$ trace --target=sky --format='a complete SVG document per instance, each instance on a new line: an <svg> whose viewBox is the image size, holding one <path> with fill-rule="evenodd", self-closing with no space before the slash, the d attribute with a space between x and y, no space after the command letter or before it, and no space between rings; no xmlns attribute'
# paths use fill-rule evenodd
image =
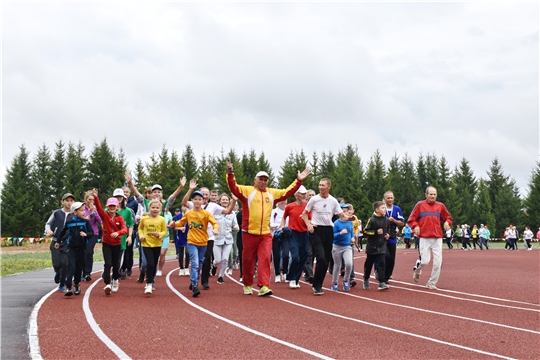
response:
<svg viewBox="0 0 540 360"><path fill-rule="evenodd" d="M276 175L291 151L336 153L348 144L357 145L364 165L378 148L386 165L394 154L410 156L415 162L420 153L444 156L452 169L465 157L478 177L485 177L495 156L525 196L533 168L539 159L539 2L519 3L459 2L367 3L266 2L262 3L104 2L2 2L2 152L1 181L23 143L32 157L43 143L52 150L56 141L82 143L88 152L105 137L116 150L123 148L132 170L138 158L148 162L151 154L160 152L163 146L180 154L189 143L199 158L233 148L239 155L252 149L264 152Z"/></svg>

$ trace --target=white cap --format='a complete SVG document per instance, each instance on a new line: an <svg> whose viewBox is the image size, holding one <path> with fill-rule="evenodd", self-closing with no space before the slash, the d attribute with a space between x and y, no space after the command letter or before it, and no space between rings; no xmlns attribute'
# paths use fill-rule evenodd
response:
<svg viewBox="0 0 540 360"><path fill-rule="evenodd" d="M269 175L264 171L259 171L256 175L256 177L265 177L269 178Z"/></svg>
<svg viewBox="0 0 540 360"><path fill-rule="evenodd" d="M113 197L119 196L123 196L125 199L126 197L122 189L120 188L116 188L118 189L115 189L113 193Z"/></svg>
<svg viewBox="0 0 540 360"><path fill-rule="evenodd" d="M75 202L71 205L70 212L72 212L72 213L84 205L84 203L80 202Z"/></svg>
<svg viewBox="0 0 540 360"><path fill-rule="evenodd" d="M154 184L151 189L152 191L156 189L162 190L162 189L161 185L157 184Z"/></svg>
<svg viewBox="0 0 540 360"><path fill-rule="evenodd" d="M307 192L307 190L302 184L297 191L296 190L295 194L297 193L306 194Z"/></svg>

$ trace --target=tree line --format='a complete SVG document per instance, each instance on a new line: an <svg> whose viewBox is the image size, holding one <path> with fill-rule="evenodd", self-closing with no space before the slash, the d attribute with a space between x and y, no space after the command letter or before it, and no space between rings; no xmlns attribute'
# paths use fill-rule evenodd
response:
<svg viewBox="0 0 540 360"><path fill-rule="evenodd" d="M429 153L420 155L414 161L407 153L400 155L395 153L387 165L383 162L380 151L376 150L365 163L359 155L357 147L350 144L338 151L314 152L309 156L302 150L290 153L276 175L263 152L257 153L253 149L240 155L233 149L221 150L220 154L204 154L198 159L188 143L180 154L164 145L159 153L152 153L147 162L139 159L131 171L137 188L142 189L157 183L163 187L164 196L169 196L178 186L182 176L197 179L200 186L227 192L226 173L226 160L232 161L238 184L252 184L256 173L262 169L269 174L271 185L285 188L297 177L297 171L310 166L312 172L303 185L317 192L320 178L329 178L332 182L331 195L344 198L355 207L356 215L361 219L367 219L372 212L372 202L379 200L387 189L395 193L395 201L407 217L418 200L423 199L426 187L430 185L437 187L439 201L445 203L454 219L454 224L487 224L492 230L492 237L501 237L508 224L516 224L521 230L525 225L534 229L540 225L540 162L533 169L526 198L522 199L514 179L506 175L497 157L492 160L486 176L477 178L465 157L452 168L444 156ZM74 194L77 201L82 201L86 189L97 188L101 194L112 194L114 189L125 185L124 173L129 168L123 148L116 150L104 138L87 153L84 145L57 141L53 150L43 144L32 159L25 146L21 145L11 164L6 170L6 177L3 183L1 220L2 236L38 237L42 235L45 223L52 211L60 207L61 196L67 192ZM186 186L180 197L188 190Z"/></svg>

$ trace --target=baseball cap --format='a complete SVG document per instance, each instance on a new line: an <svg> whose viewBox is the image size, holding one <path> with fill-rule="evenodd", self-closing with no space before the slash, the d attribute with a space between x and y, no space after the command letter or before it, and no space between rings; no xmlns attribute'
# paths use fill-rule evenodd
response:
<svg viewBox="0 0 540 360"><path fill-rule="evenodd" d="M196 196L200 196L204 198L204 195L202 191L198 190L194 191L191 195L191 199L192 199Z"/></svg>
<svg viewBox="0 0 540 360"><path fill-rule="evenodd" d="M305 186L301 185L297 191L295 192L297 193L306 194L307 192L307 188L306 190Z"/></svg>
<svg viewBox="0 0 540 360"><path fill-rule="evenodd" d="M120 188L116 188L118 189L115 189L113 193L113 197L119 196L123 196L125 199L126 197L122 189Z"/></svg>
<svg viewBox="0 0 540 360"><path fill-rule="evenodd" d="M118 207L119 205L119 203L117 199L113 197L112 197L108 199L106 203L106 206L113 205Z"/></svg>
<svg viewBox="0 0 540 360"><path fill-rule="evenodd" d="M80 202L75 202L71 205L70 212L72 212L72 213L84 205L84 203Z"/></svg>
<svg viewBox="0 0 540 360"><path fill-rule="evenodd" d="M180 208L176 208L175 211L176 212L177 211L181 211L181 209Z"/></svg>
<svg viewBox="0 0 540 360"><path fill-rule="evenodd" d="M348 204L340 204L340 207L343 208L350 208L350 205Z"/></svg>
<svg viewBox="0 0 540 360"><path fill-rule="evenodd" d="M269 178L269 174L268 176L267 172L263 171L259 171L256 175L256 177L265 177Z"/></svg>
<svg viewBox="0 0 540 360"><path fill-rule="evenodd" d="M67 193L63 195L62 200L64 200L69 197L73 197L71 198L75 199L74 195L71 194L71 193Z"/></svg>
<svg viewBox="0 0 540 360"><path fill-rule="evenodd" d="M161 185L157 184L154 184L151 189L152 191L156 189L162 190L162 189Z"/></svg>

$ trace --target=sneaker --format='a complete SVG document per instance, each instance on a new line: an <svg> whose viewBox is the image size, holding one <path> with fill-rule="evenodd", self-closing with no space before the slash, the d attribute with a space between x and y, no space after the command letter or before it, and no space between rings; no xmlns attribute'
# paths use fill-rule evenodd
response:
<svg viewBox="0 0 540 360"><path fill-rule="evenodd" d="M180 269L178 275L179 276L183 276L184 274L184 269Z"/></svg>
<svg viewBox="0 0 540 360"><path fill-rule="evenodd" d="M294 281L295 284L295 288L299 289L300 288L300 284L299 281Z"/></svg>
<svg viewBox="0 0 540 360"><path fill-rule="evenodd" d="M119 288L119 281L117 280L113 280L112 283L112 292L114 292L114 293L118 292Z"/></svg>
<svg viewBox="0 0 540 360"><path fill-rule="evenodd" d="M130 269L128 270L127 271L127 275L129 278L132 274L132 270Z"/></svg>
<svg viewBox="0 0 540 360"><path fill-rule="evenodd" d="M335 283L331 286L331 290L334 291L339 291L338 286L338 285L339 284Z"/></svg>
<svg viewBox="0 0 540 360"><path fill-rule="evenodd" d="M289 287L292 289L296 289L297 287L296 283L297 283L296 281L292 280L289 283Z"/></svg>
<svg viewBox="0 0 540 360"><path fill-rule="evenodd" d="M210 288L208 284L209 283L203 283L202 286L203 290L208 290Z"/></svg>
<svg viewBox="0 0 540 360"><path fill-rule="evenodd" d="M200 295L200 291L198 287L198 286L193 286L192 291L192 297L198 297L199 293Z"/></svg>
<svg viewBox="0 0 540 360"><path fill-rule="evenodd" d="M190 282L189 289L190 290L192 290L193 286L192 282L191 284Z"/></svg>
<svg viewBox="0 0 540 360"><path fill-rule="evenodd" d="M76 295L80 295L81 291L80 285L79 284L75 284L77 285L74 285L74 294Z"/></svg>
<svg viewBox="0 0 540 360"><path fill-rule="evenodd" d="M60 282L60 276L61 276L59 272L56 272L54 278L54 282L57 284L61 283Z"/></svg>
<svg viewBox="0 0 540 360"><path fill-rule="evenodd" d="M85 281L90 282L92 279L91 275L89 274L88 273L85 277Z"/></svg>
<svg viewBox="0 0 540 360"><path fill-rule="evenodd" d="M314 295L319 296L324 294L324 293L321 287L315 288L314 286L313 291L314 289Z"/></svg>
<svg viewBox="0 0 540 360"><path fill-rule="evenodd" d="M422 262L418 259L417 258L414 268L413 266L413 271L417 270L421 263Z"/></svg>
<svg viewBox="0 0 540 360"><path fill-rule="evenodd" d="M233 270L239 270L239 267L237 263L233 264Z"/></svg>
<svg viewBox="0 0 540 360"><path fill-rule="evenodd" d="M243 290L244 288L244 295L252 295L252 287L247 285L244 285Z"/></svg>
<svg viewBox="0 0 540 360"><path fill-rule="evenodd" d="M120 280L126 280L127 276L126 275L126 271L121 271L120 274Z"/></svg>
<svg viewBox="0 0 540 360"><path fill-rule="evenodd" d="M106 295L110 295L112 288L110 284L108 284L104 287L104 291Z"/></svg>
<svg viewBox="0 0 540 360"><path fill-rule="evenodd" d="M233 274L232 268L231 270L230 268L228 269L227 270L226 274L230 276L234 275Z"/></svg>
<svg viewBox="0 0 540 360"><path fill-rule="evenodd" d="M137 281L139 283L143 283L144 281L144 277L145 277L144 273L141 273L138 278Z"/></svg>
<svg viewBox="0 0 540 360"><path fill-rule="evenodd" d="M428 282L426 285L426 288L433 290L437 290L438 289L435 285Z"/></svg>
<svg viewBox="0 0 540 360"><path fill-rule="evenodd" d="M215 266L213 266L211 270L211 276L215 276L217 272L217 267Z"/></svg>
<svg viewBox="0 0 540 360"><path fill-rule="evenodd" d="M376 280L379 280L378 271L376 270L374 270L374 275Z"/></svg>
<svg viewBox="0 0 540 360"><path fill-rule="evenodd" d="M154 282L152 285L152 290L155 291L156 289Z"/></svg>
<svg viewBox="0 0 540 360"><path fill-rule="evenodd" d="M275 278L275 283L280 283L281 281L281 275L276 275Z"/></svg>
<svg viewBox="0 0 540 360"><path fill-rule="evenodd" d="M350 282L350 286L351 288L356 286L357 284L357 283L355 280L351 280Z"/></svg>
<svg viewBox="0 0 540 360"><path fill-rule="evenodd" d="M185 270L184 274L185 276L189 276L190 274L190 269L189 268L185 268L187 269L183 269Z"/></svg>
<svg viewBox="0 0 540 360"><path fill-rule="evenodd" d="M219 276L221 277L218 277L217 282L219 284L225 284L224 279L223 281L223 277Z"/></svg>
<svg viewBox="0 0 540 360"><path fill-rule="evenodd" d="M157 270L156 275L157 276L162 276L162 271L161 270Z"/></svg>
<svg viewBox="0 0 540 360"><path fill-rule="evenodd" d="M413 274L413 279L415 282L419 282L420 276L420 274L417 274L416 272L414 273Z"/></svg>
<svg viewBox="0 0 540 360"><path fill-rule="evenodd" d="M68 296L69 297L73 295L73 292L71 287L68 287L66 290L66 291L64 295L64 296Z"/></svg>
<svg viewBox="0 0 540 360"><path fill-rule="evenodd" d="M61 284L58 288L58 291L64 293L62 292L66 292L66 287L62 285Z"/></svg>
<svg viewBox="0 0 540 360"><path fill-rule="evenodd" d="M85 281L85 277L81 277L80 281L83 282L81 281Z"/></svg>
<svg viewBox="0 0 540 360"><path fill-rule="evenodd" d="M263 286L259 289L258 296L268 296L272 295L272 290L267 286Z"/></svg>
<svg viewBox="0 0 540 360"><path fill-rule="evenodd" d="M364 279L363 282L363 289L369 290L370 288L369 280Z"/></svg>
<svg viewBox="0 0 540 360"><path fill-rule="evenodd" d="M313 284L314 277L313 276L309 276L306 281L310 284Z"/></svg>
<svg viewBox="0 0 540 360"><path fill-rule="evenodd" d="M152 286L151 284L147 284L145 285L144 294L147 295L152 294Z"/></svg>
<svg viewBox="0 0 540 360"><path fill-rule="evenodd" d="M379 283L378 290L387 290L389 289L388 285L384 282L380 282L382 283Z"/></svg>
<svg viewBox="0 0 540 360"><path fill-rule="evenodd" d="M349 281L344 281L343 284L343 290L346 291L350 291L350 287L351 288L348 282Z"/></svg>

